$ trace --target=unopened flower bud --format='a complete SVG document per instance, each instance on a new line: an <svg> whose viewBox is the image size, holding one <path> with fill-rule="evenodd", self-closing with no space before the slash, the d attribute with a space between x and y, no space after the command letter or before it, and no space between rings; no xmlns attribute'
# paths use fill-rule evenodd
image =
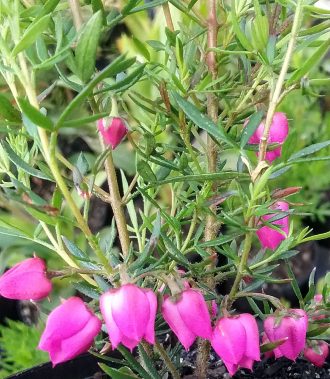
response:
<svg viewBox="0 0 330 379"><path fill-rule="evenodd" d="M122 118L118 117L112 117L109 122L108 119L98 119L97 124L98 129L102 136L105 143L106 144L111 146L113 150L118 146L127 134L128 130L126 123Z"/></svg>

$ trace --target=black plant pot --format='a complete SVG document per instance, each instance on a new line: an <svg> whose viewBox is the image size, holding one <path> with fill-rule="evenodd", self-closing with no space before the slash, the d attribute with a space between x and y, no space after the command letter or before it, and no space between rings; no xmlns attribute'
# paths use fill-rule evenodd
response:
<svg viewBox="0 0 330 379"><path fill-rule="evenodd" d="M98 367L98 362L102 362L102 360L88 353L79 356L72 360L58 365L53 368L50 362L42 364L7 377L6 379L101 379L109 377ZM119 354L113 353L112 356L119 358ZM114 367L115 366L112 362L110 366Z"/></svg>

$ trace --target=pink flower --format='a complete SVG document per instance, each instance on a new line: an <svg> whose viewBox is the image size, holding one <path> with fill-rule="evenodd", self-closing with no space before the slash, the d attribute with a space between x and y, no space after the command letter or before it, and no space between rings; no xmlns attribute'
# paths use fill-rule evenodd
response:
<svg viewBox="0 0 330 379"><path fill-rule="evenodd" d="M121 343L131 350L143 339L152 344L155 342L155 335L154 326L157 308L157 299L155 294L149 289L141 288L133 284L125 284L119 288L111 289L100 297L100 309L106 324L112 346L115 348Z"/></svg>
<svg viewBox="0 0 330 379"><path fill-rule="evenodd" d="M128 131L125 121L122 118L116 117L109 119L111 120L110 124L105 125L106 119L98 119L97 124L98 129L102 136L104 140L105 144L110 145L114 149L117 147L126 135Z"/></svg>
<svg viewBox="0 0 330 379"><path fill-rule="evenodd" d="M176 335L187 351L197 337L201 337L207 339L211 338L212 333L210 316L207 305L202 294L198 290L190 288L185 290L180 294L176 296L166 298L163 303L162 308L162 313L165 320Z"/></svg>
<svg viewBox="0 0 330 379"><path fill-rule="evenodd" d="M54 366L59 363L67 361L88 350L92 345L94 337L100 332L102 323L86 306L80 298L76 297L71 297L53 310L48 317L45 329L41 337L38 348L41 350L49 352L50 358Z"/></svg>
<svg viewBox="0 0 330 379"><path fill-rule="evenodd" d="M229 371L230 375L234 375L240 366L252 370L254 360L255 361L260 361L260 357L259 336L257 324L255 318L251 315L246 313L235 317L223 317L219 319L213 331L211 342L213 348L220 357Z"/></svg>
<svg viewBox="0 0 330 379"><path fill-rule="evenodd" d="M273 350L276 359L283 356L289 359L294 360L298 357L299 353L303 350L306 342L306 335L308 324L308 318L306 312L300 309L290 309L286 315L280 319L275 316L269 316L264 321L264 327L266 335L270 342L272 342L283 339L287 339L285 342Z"/></svg>
<svg viewBox="0 0 330 379"><path fill-rule="evenodd" d="M287 118L285 114L280 112L276 112L273 117L271 125L269 134L268 143L283 143L287 137L288 133L288 122ZM259 144L263 135L264 129L264 122L262 122L255 131L253 135L250 137L249 142L251 144ZM271 162L281 155L282 147L279 147L271 151L267 152L265 157L267 161ZM248 120L244 123L247 124Z"/></svg>
<svg viewBox="0 0 330 379"><path fill-rule="evenodd" d="M324 364L329 352L329 348L327 343L324 341L313 341L313 345L312 343L311 346L306 345L304 352L304 357L316 366L321 368Z"/></svg>
<svg viewBox="0 0 330 379"><path fill-rule="evenodd" d="M322 303L323 302L323 298L322 294L317 294L314 296L314 300L316 304Z"/></svg>
<svg viewBox="0 0 330 379"><path fill-rule="evenodd" d="M46 266L44 261L39 258L29 258L17 264L3 274L0 278L0 295L6 298L21 300L38 300L47 297L52 289L52 284L46 275Z"/></svg>
<svg viewBox="0 0 330 379"><path fill-rule="evenodd" d="M286 237L289 231L289 216L285 216L278 220L272 222L272 224L279 226L285 234L284 235L278 231L267 226L261 227L256 233L260 241L263 248L268 248L274 251L279 245ZM271 210L279 210L285 212L287 212L289 209L288 203L282 201L278 201L271 206ZM262 217L262 220L266 221L276 216L276 213L271 213Z"/></svg>

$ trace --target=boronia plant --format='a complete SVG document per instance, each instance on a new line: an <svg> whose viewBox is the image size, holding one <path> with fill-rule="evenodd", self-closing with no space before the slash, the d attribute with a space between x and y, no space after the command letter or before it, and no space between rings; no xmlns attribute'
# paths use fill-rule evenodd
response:
<svg viewBox="0 0 330 379"><path fill-rule="evenodd" d="M3 261L17 263L0 277L0 294L6 298L36 301L47 298L39 307L49 313L38 348L48 352L54 366L88 350L97 355L117 348L123 357L122 367L99 364L112 378L182 378L180 359L184 350L197 349L195 377L207 378L211 346L232 375L241 368L250 369L266 355L294 360L300 355L322 367L328 354L329 298L329 276L325 277L322 293L317 293L312 266L307 295L302 294L290 263L302 243L330 237L330 231L319 235L299 225L300 205L288 197L304 190L299 182L285 188L278 188L278 180L289 177L292 167L323 161L324 172L330 169L325 152L330 143L325 137L310 144L301 138L294 151L286 142L295 129L294 109L281 113L281 105L291 96L312 98L329 86L329 78L318 69L330 45L329 11L316 7L313 0L150 0L101 1L96 0L0 0L1 141L0 152L1 192L0 232L11 254L2 251ZM113 219L104 230L95 232L89 223L95 197L111 207ZM299 310L266 292L264 285L273 283L285 285L290 283L299 301ZM71 157L65 148L72 137L79 137L89 144L89 152ZM287 267L287 277L279 277L272 273L280 263ZM251 309L241 313L236 300L246 298ZM71 285L71 292L61 292L61 281ZM223 282L231 283L227 292L221 290ZM106 178L109 187L100 186ZM58 294L62 297L60 305L56 301Z"/></svg>

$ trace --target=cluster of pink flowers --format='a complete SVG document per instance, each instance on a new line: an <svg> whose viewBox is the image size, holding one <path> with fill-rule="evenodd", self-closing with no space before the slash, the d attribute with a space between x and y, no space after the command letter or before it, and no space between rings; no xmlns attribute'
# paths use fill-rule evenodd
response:
<svg viewBox="0 0 330 379"><path fill-rule="evenodd" d="M182 292L174 296L165 296L160 312L187 351L198 337L208 339L232 376L241 367L252 369L253 363L260 360L259 332L255 318L251 314L227 315L218 319L213 329L209 310L202 293L197 289L186 286ZM126 284L109 290L100 297L100 310L106 325L112 347L116 348L120 343L131 350L144 340L151 344L155 343L155 320L158 306L156 294L150 289L141 288L134 284ZM54 365L68 360L89 349L101 329L102 321L77 297L71 297L53 310L49 316L39 344L39 349L49 352L50 358ZM275 342L281 339L283 343L272 350L276 358L284 356L294 361L303 350L306 358L318 365L322 365L328 353L328 345L322 341L306 345L306 337L308 318L305 310L290 309L285 312L276 313L267 317L264 322L265 335L262 342ZM47 275L44 262L39 258L30 258L16 265L0 277L0 295L10 298L38 300L48 295L52 287Z"/></svg>

